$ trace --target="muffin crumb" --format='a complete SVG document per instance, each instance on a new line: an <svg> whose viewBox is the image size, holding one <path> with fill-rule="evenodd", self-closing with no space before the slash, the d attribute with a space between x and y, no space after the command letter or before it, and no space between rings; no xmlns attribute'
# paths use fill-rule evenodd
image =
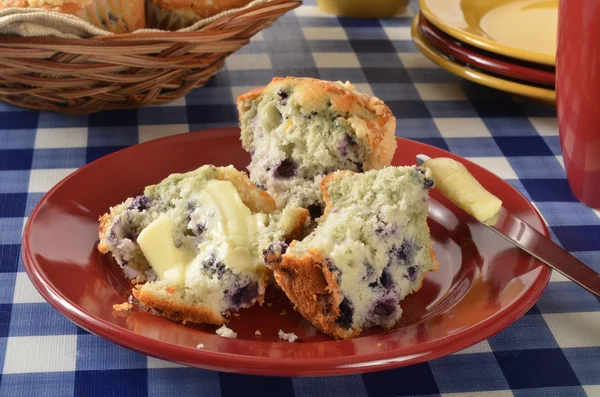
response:
<svg viewBox="0 0 600 397"><path fill-rule="evenodd" d="M113 305L113 310L117 311L118 312L124 312L122 313L130 312L132 307L131 303L127 302L122 302L124 303Z"/></svg>
<svg viewBox="0 0 600 397"><path fill-rule="evenodd" d="M237 333L232 330L225 325L223 325L223 326L216 330L216 334L222 337L229 338L235 338L237 337Z"/></svg>
<svg viewBox="0 0 600 397"><path fill-rule="evenodd" d="M293 333L286 333L284 332L280 329L278 333L278 335L280 339L288 341L290 343L294 343L298 338L298 336Z"/></svg>

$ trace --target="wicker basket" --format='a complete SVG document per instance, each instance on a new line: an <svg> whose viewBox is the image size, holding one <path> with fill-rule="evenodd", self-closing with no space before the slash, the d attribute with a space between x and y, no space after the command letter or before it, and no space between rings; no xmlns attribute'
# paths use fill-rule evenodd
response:
<svg viewBox="0 0 600 397"><path fill-rule="evenodd" d="M126 109L168 102L185 95L192 90L202 86L223 67L225 58L246 44L253 35L272 24L278 18L301 4L300 0L274 0L238 12L218 20L194 32L164 32L109 35L83 39L69 39L50 37L30 37L0 36L0 100L21 107L72 114L87 114L104 110Z"/></svg>

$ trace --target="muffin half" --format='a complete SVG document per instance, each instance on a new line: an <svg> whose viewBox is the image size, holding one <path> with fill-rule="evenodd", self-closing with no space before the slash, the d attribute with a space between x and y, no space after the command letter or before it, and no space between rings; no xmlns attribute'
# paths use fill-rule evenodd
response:
<svg viewBox="0 0 600 397"><path fill-rule="evenodd" d="M101 252L111 254L136 285L132 292L140 303L174 320L222 325L231 313L255 303L262 303L267 279L269 273L262 258L262 250L273 241L289 239L299 232L307 217L307 210L290 208L283 212L276 212L274 200L252 184L245 174L230 167L204 166L188 173L171 175L158 184L146 188L143 195L128 199L100 218L100 240L98 247Z"/></svg>
<svg viewBox="0 0 600 397"><path fill-rule="evenodd" d="M428 226L426 222L428 209L428 189L434 185L429 169L414 167L390 167L361 174L348 171L334 172L323 180L321 187L326 205L325 213L312 233L301 241L295 241L288 246L285 242L275 242L264 252L266 262L274 271L275 279L298 311L321 331L336 338L346 339L359 335L363 329L375 326L389 328L396 324L402 315L400 301L421 287L424 275L439 267L435 260Z"/></svg>

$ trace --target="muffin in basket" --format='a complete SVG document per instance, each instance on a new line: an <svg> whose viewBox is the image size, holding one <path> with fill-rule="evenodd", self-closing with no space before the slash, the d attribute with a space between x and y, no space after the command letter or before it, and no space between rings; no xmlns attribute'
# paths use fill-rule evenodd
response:
<svg viewBox="0 0 600 397"><path fill-rule="evenodd" d="M394 137L396 120L389 108L380 99L358 92L352 84L305 78L276 78L263 89L254 90L240 96L237 101L241 130L242 147L251 154L251 162L248 168L251 180L261 188L267 191L277 202L278 207L289 205L308 208L315 219L322 214L324 204L319 189L319 184L327 174L337 170L348 170L360 172L381 168L390 164L397 145Z"/></svg>
<svg viewBox="0 0 600 397"><path fill-rule="evenodd" d="M291 240L302 228L309 213L304 209L288 209L283 212L275 212L275 203L271 197L254 186L244 173L229 167L216 167L208 165L184 174L172 174L158 184L146 188L143 194L111 208L109 212L101 217L98 250L103 253L110 252L134 283L133 295L143 305L171 319L198 323L223 324L231 313L262 301L269 273L263 261L262 251L275 240Z"/></svg>
<svg viewBox="0 0 600 397"><path fill-rule="evenodd" d="M50 11L73 15L92 24L97 27L115 33L123 33L132 32L146 27L145 8L145 0L2 0L0 3L0 9L3 9L15 7L20 8L38 8Z"/></svg>
<svg viewBox="0 0 600 397"><path fill-rule="evenodd" d="M251 0L149 0L147 6L148 24L154 28L166 30L177 30L189 26L202 19L211 17L225 11L242 7L253 1Z"/></svg>

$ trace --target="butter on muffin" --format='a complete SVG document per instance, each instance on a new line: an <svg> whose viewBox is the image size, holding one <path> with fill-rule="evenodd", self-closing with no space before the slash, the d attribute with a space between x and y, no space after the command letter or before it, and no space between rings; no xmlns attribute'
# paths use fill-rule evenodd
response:
<svg viewBox="0 0 600 397"><path fill-rule="evenodd" d="M146 27L145 6L145 0L0 0L0 9L4 9L13 7L24 8L38 8L50 11L73 15L101 29L115 33L126 33L145 28Z"/></svg>
<svg viewBox="0 0 600 397"><path fill-rule="evenodd" d="M251 180L275 199L279 208L289 205L308 208L314 218L322 214L324 204L318 187L326 175L337 170L350 170L360 172L376 169L389 165L396 149L395 130L396 121L389 108L378 98L357 92L353 84L319 80L311 78L286 77L273 79L266 87L243 94L237 100L243 148L251 154L252 159L248 168Z"/></svg>
<svg viewBox="0 0 600 397"><path fill-rule="evenodd" d="M155 28L167 30L176 30L190 26L199 20L211 17L225 11L243 7L251 2L251 0L148 0L147 9L149 24Z"/></svg>
<svg viewBox="0 0 600 397"><path fill-rule="evenodd" d="M222 325L233 311L262 302L269 272L263 261L262 250L272 242L278 240L290 240L303 226L308 216L307 210L290 208L283 212L275 211L275 202L268 194L257 189L244 173L229 167L204 166L196 170L182 174L172 174L158 184L147 187L142 195L128 199L100 218L98 250L103 253L110 253L136 285L131 293L141 304L175 320Z"/></svg>
<svg viewBox="0 0 600 397"><path fill-rule="evenodd" d="M325 212L315 230L301 241L295 241L288 246L285 242L274 242L264 253L267 265L274 270L275 279L298 311L321 331L336 338L344 339L358 336L363 329L375 326L389 328L395 325L402 316L400 301L421 287L425 273L439 268L434 256L429 229L426 222L428 210L428 190L434 183L429 169L414 167L389 167L360 174L349 171L334 172L322 181L321 187L326 205Z"/></svg>

